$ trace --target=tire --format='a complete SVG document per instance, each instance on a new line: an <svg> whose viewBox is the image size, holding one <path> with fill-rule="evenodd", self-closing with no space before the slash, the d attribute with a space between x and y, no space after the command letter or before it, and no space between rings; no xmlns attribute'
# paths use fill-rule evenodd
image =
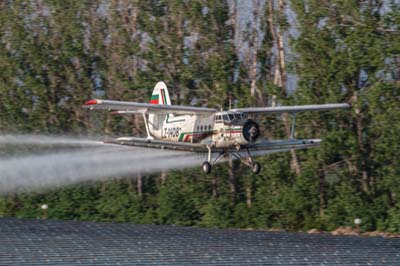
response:
<svg viewBox="0 0 400 266"><path fill-rule="evenodd" d="M211 165L208 161L206 161L202 164L202 168L205 174L209 174L211 171L212 166Z"/></svg>
<svg viewBox="0 0 400 266"><path fill-rule="evenodd" d="M252 167L252 172L255 174L259 174L261 170L261 165L257 162L255 162Z"/></svg>

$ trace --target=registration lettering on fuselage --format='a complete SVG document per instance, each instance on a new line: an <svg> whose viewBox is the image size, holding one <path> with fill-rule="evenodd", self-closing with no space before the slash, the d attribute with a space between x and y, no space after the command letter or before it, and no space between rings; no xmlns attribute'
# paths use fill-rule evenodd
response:
<svg viewBox="0 0 400 266"><path fill-rule="evenodd" d="M177 138L179 135L181 131L181 128L179 127L166 127L168 128L163 128L162 135L161 137L164 138Z"/></svg>

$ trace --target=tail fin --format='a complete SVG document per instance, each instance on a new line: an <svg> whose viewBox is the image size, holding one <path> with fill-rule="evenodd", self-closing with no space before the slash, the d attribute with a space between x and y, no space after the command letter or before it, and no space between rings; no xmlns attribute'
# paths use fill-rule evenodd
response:
<svg viewBox="0 0 400 266"><path fill-rule="evenodd" d="M163 82L161 81L157 83L153 91L150 101L151 104L158 104L167 105L171 105L171 103L168 90L166 84Z"/></svg>
<svg viewBox="0 0 400 266"><path fill-rule="evenodd" d="M156 84L156 85L154 89L150 100L150 104L172 105L171 104L171 102L166 84L161 81ZM155 130L159 130L162 128L164 121L167 117L172 116L172 114L149 114L149 125L150 131Z"/></svg>

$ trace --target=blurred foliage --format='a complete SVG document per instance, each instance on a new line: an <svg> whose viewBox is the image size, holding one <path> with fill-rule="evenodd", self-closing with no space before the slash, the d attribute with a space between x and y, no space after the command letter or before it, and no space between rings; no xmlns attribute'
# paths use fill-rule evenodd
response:
<svg viewBox="0 0 400 266"><path fill-rule="evenodd" d="M339 226L352 226L354 218L362 218L362 230L382 230L400 232L400 70L399 5L377 1L287 1L297 20L294 37L286 35L291 56L288 69L298 78L295 92L286 92L273 82L276 61L271 26L266 18L260 20L260 48L257 55L258 68L257 85L264 98L259 101L250 95L250 61L252 52L242 48L248 40L237 40L239 18L230 1L205 0L185 1L175 0L67 1L49 0L37 1L16 0L0 2L0 133L71 133L79 135L106 135L143 134L143 122L138 118L110 116L104 112L88 114L80 105L91 97L121 100L147 101L153 86L159 79L167 82L173 103L228 108L230 102L239 107L252 105L262 102L284 104L312 104L336 102L348 102L353 106L350 112L339 111L298 114L296 138L309 137L326 139L319 149L296 152L302 171L297 175L291 168L291 159L288 153L259 157L263 172L255 177L247 168L225 164L216 166L211 175L205 177L199 168L145 176L111 177L108 181L80 184L36 193L7 195L0 198L0 216L42 218L41 203L49 204L47 216L56 219L83 220L246 228L281 228L291 230L307 230L313 228L331 230ZM259 120L266 138L285 138L282 119L260 116ZM279 11L272 16L283 31L290 30L292 21ZM264 5L265 12L258 12L267 18L270 13Z"/></svg>

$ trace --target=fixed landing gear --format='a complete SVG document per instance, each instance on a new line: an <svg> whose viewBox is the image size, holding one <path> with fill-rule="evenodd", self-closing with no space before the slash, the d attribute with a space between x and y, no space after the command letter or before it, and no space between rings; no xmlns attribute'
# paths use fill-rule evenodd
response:
<svg viewBox="0 0 400 266"><path fill-rule="evenodd" d="M211 172L212 166L213 165L217 163L223 156L227 155L227 153L223 151L221 152L220 153L215 160L211 162L211 154L212 152L211 147L208 147L208 160L204 162L203 161L202 168L205 174L209 174Z"/></svg>
<svg viewBox="0 0 400 266"><path fill-rule="evenodd" d="M213 165L217 163L222 157L227 157L231 155L242 162L244 164L250 167L253 173L255 174L259 174L261 170L261 165L253 160L248 149L246 149L248 155L246 158L242 157L240 153L237 151L232 150L222 151L220 153L215 160L211 162L211 147L207 147L208 149L208 160L204 162L203 161L202 168L205 174L209 174L211 172L212 166Z"/></svg>
<svg viewBox="0 0 400 266"><path fill-rule="evenodd" d="M208 160L204 162L203 161L202 168L205 174L209 174L211 172L212 166L210 162L211 162L211 155L212 151L210 146L207 146L208 152ZM213 163L214 164L216 161L213 162Z"/></svg>

